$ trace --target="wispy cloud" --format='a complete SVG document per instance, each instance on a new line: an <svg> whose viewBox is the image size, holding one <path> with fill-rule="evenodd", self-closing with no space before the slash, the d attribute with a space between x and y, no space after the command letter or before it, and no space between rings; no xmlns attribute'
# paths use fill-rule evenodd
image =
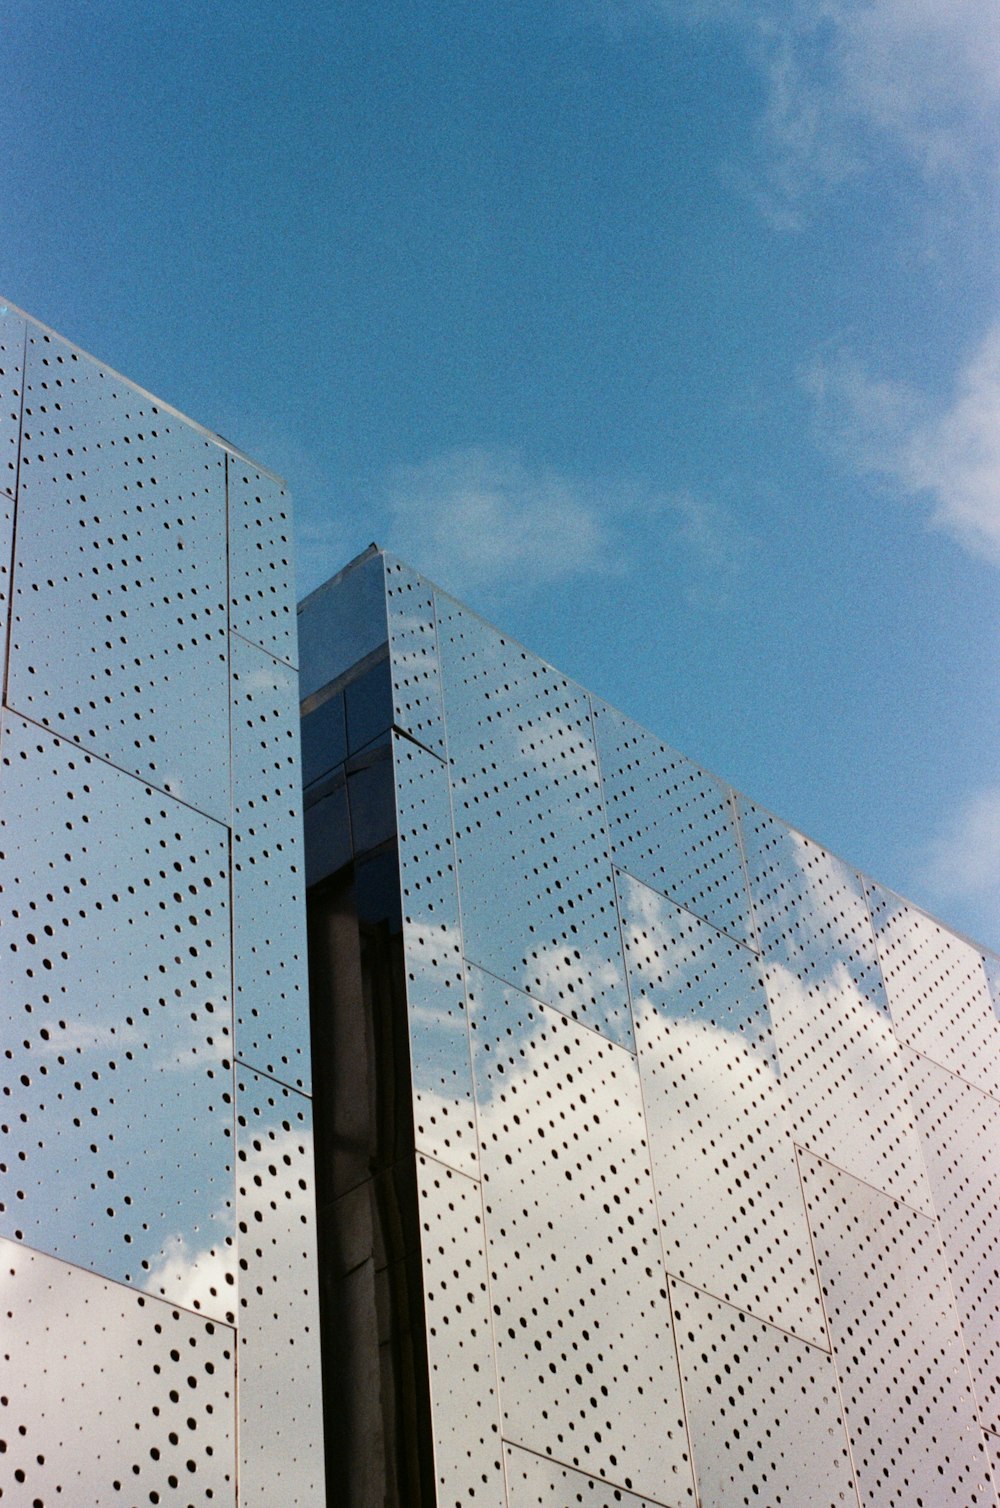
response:
<svg viewBox="0 0 1000 1508"><path fill-rule="evenodd" d="M884 477L903 495L928 500L931 524L952 534L969 552L1000 563L1000 326L995 325L959 371L950 400L937 408L915 388L870 374L847 349L816 361L802 377L813 398L821 439L860 472Z"/></svg>
<svg viewBox="0 0 1000 1508"><path fill-rule="evenodd" d="M760 133L768 164L762 176L742 184L777 227L799 224L808 193L840 184L891 158L910 163L931 183L961 184L967 193L992 192L998 176L997 132L1000 107L1000 42L994 0L764 0L618 0L609 0L605 13L613 30L652 16L681 26L720 26L738 35L765 88Z"/></svg>
<svg viewBox="0 0 1000 1508"><path fill-rule="evenodd" d="M531 468L513 450L473 446L449 452L417 465L395 467L388 479L385 509L388 545L461 593L495 577L518 577L532 585L614 569L620 563L621 543L613 526L613 501L597 488L546 468Z"/></svg>
<svg viewBox="0 0 1000 1508"><path fill-rule="evenodd" d="M924 868L924 878L928 886L944 900L1000 900L1000 785L991 785L970 793L948 817L930 845Z"/></svg>
<svg viewBox="0 0 1000 1508"><path fill-rule="evenodd" d="M637 478L586 479L535 466L511 449L482 446L448 452L419 465L395 467L389 474L380 511L379 541L460 594L498 580L532 589L575 578L627 571L640 555L646 560L653 541L681 555L690 569L690 598L700 607L727 608L733 584L746 565L753 543L741 522L720 502L688 492L658 492Z"/></svg>

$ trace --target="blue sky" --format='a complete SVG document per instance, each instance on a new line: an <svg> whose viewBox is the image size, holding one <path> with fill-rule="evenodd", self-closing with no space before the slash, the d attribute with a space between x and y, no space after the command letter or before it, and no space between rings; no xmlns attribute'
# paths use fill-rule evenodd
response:
<svg viewBox="0 0 1000 1508"><path fill-rule="evenodd" d="M495 0L491 3L135 5L24 0L6 8L0 110L7 210L0 246L0 293L288 477L298 511L299 587L305 593L373 539L399 552L546 658L805 831L970 934L1000 947L1000 32L994 0L687 0Z"/></svg>

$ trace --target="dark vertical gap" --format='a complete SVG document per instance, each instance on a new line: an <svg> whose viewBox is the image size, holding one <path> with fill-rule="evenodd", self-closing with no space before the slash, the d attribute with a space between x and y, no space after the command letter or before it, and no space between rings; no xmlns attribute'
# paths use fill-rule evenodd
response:
<svg viewBox="0 0 1000 1508"><path fill-rule="evenodd" d="M394 840L355 860L307 891L320 1283L320 1315L328 1503L339 1508L433 1508L435 1496L415 1162L398 865Z"/></svg>

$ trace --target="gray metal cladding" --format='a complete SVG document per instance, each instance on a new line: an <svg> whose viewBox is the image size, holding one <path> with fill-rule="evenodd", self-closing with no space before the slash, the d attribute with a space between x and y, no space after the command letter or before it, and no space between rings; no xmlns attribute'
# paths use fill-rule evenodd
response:
<svg viewBox="0 0 1000 1508"><path fill-rule="evenodd" d="M0 1014L7 1068L0 1097L0 1247L5 1306L0 1494L14 1502L240 1504L317 1503L323 1494L312 1177L311 1102L297 1089L309 1083L297 699L287 513L280 484L215 438L30 320L0 314L0 469L14 537L9 675L0 731L0 850L3 866Z"/></svg>
<svg viewBox="0 0 1000 1508"><path fill-rule="evenodd" d="M503 1502L508 1508L702 1503L707 1508L996 1506L990 1461L1000 1437L998 1198L1000 963L866 881L849 865L736 794L388 557L385 565L412 1074L439 1503Z"/></svg>

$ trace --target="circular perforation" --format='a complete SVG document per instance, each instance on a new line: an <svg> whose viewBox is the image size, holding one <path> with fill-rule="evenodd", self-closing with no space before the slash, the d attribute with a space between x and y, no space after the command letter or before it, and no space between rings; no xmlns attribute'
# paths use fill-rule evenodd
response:
<svg viewBox="0 0 1000 1508"><path fill-rule="evenodd" d="M612 850L618 865L704 919L744 941L753 941L749 902L737 834L726 786L604 703L594 701L594 722Z"/></svg>
<svg viewBox="0 0 1000 1508"><path fill-rule="evenodd" d="M11 638L10 703L34 719L223 821L228 819L227 635L224 453L184 422L164 412L126 383L50 336L32 331L29 336L21 457L16 572Z"/></svg>
<svg viewBox="0 0 1000 1508"><path fill-rule="evenodd" d="M393 558L386 556L386 591L395 724L434 752L443 756L445 751L443 717L433 588L411 569Z"/></svg>
<svg viewBox="0 0 1000 1508"><path fill-rule="evenodd" d="M466 950L469 958L627 1046L632 1046L613 886L588 699L573 684L448 600L438 598L438 624L453 784L453 803Z"/></svg>
<svg viewBox="0 0 1000 1508"><path fill-rule="evenodd" d="M6 871L2 957L7 1072L0 1101L0 1196L3 1233L184 1304L204 1273L218 1274L219 1283L204 1292L205 1311L224 1318L233 1304L224 1279L231 1270L231 1011L229 985L228 844L220 825L9 713L4 727L0 843Z"/></svg>
<svg viewBox="0 0 1000 1508"><path fill-rule="evenodd" d="M287 663L296 662L296 631L293 574L291 509L286 492L277 480L257 470L236 455L227 456L230 547L230 604L232 629Z"/></svg>
<svg viewBox="0 0 1000 1508"><path fill-rule="evenodd" d="M938 1508L947 1502L994 1507L987 1460L975 1424L975 1404L936 1223L804 1152L800 1162L849 1435L863 1501L875 1508Z"/></svg>
<svg viewBox="0 0 1000 1508"><path fill-rule="evenodd" d="M239 1058L299 1087L307 1087L309 1075L308 1013L305 981L304 871L302 854L300 760L295 672L265 652L234 636L232 651L234 978L236 993L236 1038Z"/></svg>
<svg viewBox="0 0 1000 1508"><path fill-rule="evenodd" d="M663 1270L661 1264L638 1075L632 1054L477 969L469 969L469 992L480 1149L505 1437L637 1492L678 1494L689 1489L689 1468Z"/></svg>
<svg viewBox="0 0 1000 1508"><path fill-rule="evenodd" d="M28 1505L139 1503L201 1508L207 1503L229 1508L235 1492L234 1430L234 1335L230 1329L44 1256L0 1241L0 1284L4 1300L4 1382L0 1405L0 1432L5 1502Z"/></svg>

